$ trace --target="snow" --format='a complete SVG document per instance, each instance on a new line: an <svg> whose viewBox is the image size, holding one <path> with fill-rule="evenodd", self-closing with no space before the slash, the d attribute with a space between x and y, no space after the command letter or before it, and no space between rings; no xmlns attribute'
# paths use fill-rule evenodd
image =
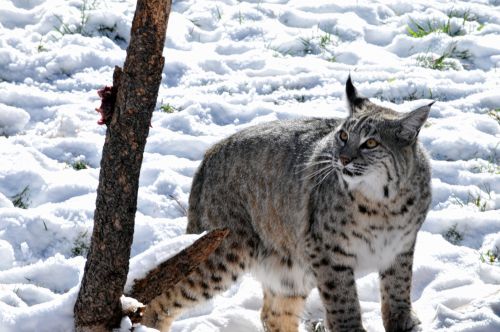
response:
<svg viewBox="0 0 500 332"><path fill-rule="evenodd" d="M147 269L190 244L199 235L184 235L191 179L206 149L218 140L255 123L306 116L345 116L344 83L350 72L359 91L380 104L405 112L437 100L419 137L430 155L433 172L433 198L431 210L417 239L412 299L425 331L484 332L500 331L500 90L500 4L499 0L443 1L376 0L372 1L238 0L178 0L173 2L164 54L166 58L160 90L142 167L129 282L145 274ZM97 125L99 99L95 91L111 83L114 65L123 65L135 6L132 0L93 1L87 0L2 0L0 8L0 332L27 331L73 331L73 311L90 239L105 127ZM263 331L258 316L263 297L259 283L248 274L225 293L183 315L172 327L173 332ZM365 328L370 332L382 332L377 274L370 274L357 280ZM309 331L313 323L323 317L323 310L316 290L308 298L300 331ZM415 39L407 32L408 27L449 24L454 36L439 31ZM444 70L424 67L443 55ZM126 332L131 323L124 318L121 329ZM161 106L169 105L171 113L161 112ZM140 326L136 331L152 331Z"/></svg>
<svg viewBox="0 0 500 332"><path fill-rule="evenodd" d="M26 125L29 121L30 117L28 113L22 109L2 104L0 104L0 112L2 113L2 117L0 120L0 135L11 136L9 135L14 135L23 130Z"/></svg>

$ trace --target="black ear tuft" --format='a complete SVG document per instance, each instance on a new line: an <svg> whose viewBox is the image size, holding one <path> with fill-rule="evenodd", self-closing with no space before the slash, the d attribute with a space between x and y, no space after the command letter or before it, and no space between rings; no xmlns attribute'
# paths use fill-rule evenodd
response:
<svg viewBox="0 0 500 332"><path fill-rule="evenodd" d="M349 75L346 82L346 94L349 102L352 103L357 97L357 91L352 82L350 74Z"/></svg>
<svg viewBox="0 0 500 332"><path fill-rule="evenodd" d="M346 94L349 106L350 114L351 115L355 114L359 109L364 102L368 101L367 99L359 95L356 88L354 86L352 82L350 74L349 75L346 82Z"/></svg>

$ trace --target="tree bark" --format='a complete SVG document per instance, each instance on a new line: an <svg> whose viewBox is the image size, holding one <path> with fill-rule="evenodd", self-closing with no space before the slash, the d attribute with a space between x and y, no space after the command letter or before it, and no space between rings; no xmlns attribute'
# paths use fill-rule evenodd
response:
<svg viewBox="0 0 500 332"><path fill-rule="evenodd" d="M76 331L107 331L119 325L122 313L120 299L127 278L131 246L133 237L140 169L153 111L155 107L164 63L162 52L164 45L167 24L171 6L171 0L138 0L131 30L131 36L123 71L116 67L113 79L117 95L113 113L108 125L102 155L93 231L90 248L78 297L74 308L75 320Z"/></svg>

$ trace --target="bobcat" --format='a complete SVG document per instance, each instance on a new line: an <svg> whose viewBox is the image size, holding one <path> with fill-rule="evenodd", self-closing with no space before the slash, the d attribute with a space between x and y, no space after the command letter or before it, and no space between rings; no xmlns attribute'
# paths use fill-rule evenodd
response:
<svg viewBox="0 0 500 332"><path fill-rule="evenodd" d="M386 331L417 331L420 323L412 311L410 295L414 249L417 233L426 216L431 200L430 169L427 157L417 140L418 133L428 116L431 104L403 114L375 104L359 95L349 76L346 83L349 116L344 119L322 119L314 118L266 123L247 128L223 140L208 150L193 180L189 203L187 233L197 233L216 228L228 227L231 233L209 259L173 289L155 298L145 310L144 323L167 332L173 320L181 311L224 291L246 271L251 271L262 284L264 296L261 318L265 330L271 332L296 332L306 296L316 286L325 308L327 328L331 331L364 331L355 282L355 275L373 271L379 272L383 321Z"/></svg>

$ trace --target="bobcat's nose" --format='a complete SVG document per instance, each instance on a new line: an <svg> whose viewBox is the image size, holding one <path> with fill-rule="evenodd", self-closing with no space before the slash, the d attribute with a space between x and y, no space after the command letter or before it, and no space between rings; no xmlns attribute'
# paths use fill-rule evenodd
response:
<svg viewBox="0 0 500 332"><path fill-rule="evenodd" d="M345 166L351 162L351 159L348 157L344 155L340 155L339 157L340 161L341 162L343 166Z"/></svg>

